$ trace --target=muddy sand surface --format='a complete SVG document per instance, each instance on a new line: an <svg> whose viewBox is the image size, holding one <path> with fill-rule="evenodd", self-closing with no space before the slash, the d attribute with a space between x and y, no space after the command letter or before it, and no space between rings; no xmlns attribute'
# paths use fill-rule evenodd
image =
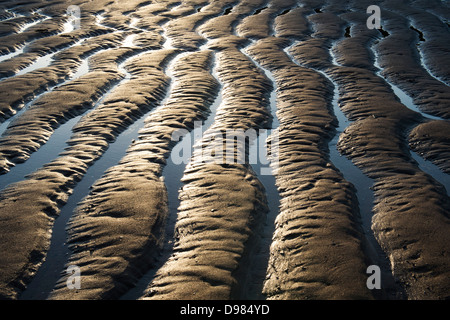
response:
<svg viewBox="0 0 450 320"><path fill-rule="evenodd" d="M381 28L367 28L369 1L313 0L220 0L46 1L5 1L0 4L0 288L1 299L101 300L106 299L160 300L245 299L299 300L365 299L450 299L450 8L446 2L436 0L380 1ZM379 267L380 288L373 288L371 266Z"/></svg>

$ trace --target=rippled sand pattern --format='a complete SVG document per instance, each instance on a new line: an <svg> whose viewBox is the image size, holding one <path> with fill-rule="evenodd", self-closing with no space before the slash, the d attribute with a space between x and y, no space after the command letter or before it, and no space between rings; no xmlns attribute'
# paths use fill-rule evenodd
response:
<svg viewBox="0 0 450 320"><path fill-rule="evenodd" d="M381 10L381 29L368 29L366 8L374 3L368 0L138 0L21 1L3 1L0 10L0 299L196 299L450 299L450 6L439 0L376 1ZM381 289L370 288L368 266L381 267ZM263 145L267 137L269 154L255 163L255 146ZM233 147L231 154L222 154L224 144L244 141L244 151ZM77 267L80 287L74 288L69 266ZM221 134L229 129L237 134L233 139ZM79 16L67 10L71 6L79 10ZM256 137L238 135L255 131ZM185 162L175 162L182 154Z"/></svg>

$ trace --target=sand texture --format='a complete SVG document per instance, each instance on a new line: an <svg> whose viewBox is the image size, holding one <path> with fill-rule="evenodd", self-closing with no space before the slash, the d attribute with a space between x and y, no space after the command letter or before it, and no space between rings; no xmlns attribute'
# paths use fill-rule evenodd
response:
<svg viewBox="0 0 450 320"><path fill-rule="evenodd" d="M368 29L366 8L374 1L308 0L227 0L37 1L2 1L0 8L0 298L6 300L29 299L72 300L235 300L244 299L305 300L450 299L450 8L447 2L435 0L380 1L381 28ZM381 268L381 288L370 288L368 266ZM67 12L69 5L81 12L80 20ZM78 286L74 288L72 267L76 267ZM261 146L267 146L268 154L260 153Z"/></svg>

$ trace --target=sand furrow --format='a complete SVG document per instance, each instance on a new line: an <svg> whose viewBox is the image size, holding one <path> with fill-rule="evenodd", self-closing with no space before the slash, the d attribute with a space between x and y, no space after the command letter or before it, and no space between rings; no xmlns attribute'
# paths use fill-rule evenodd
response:
<svg viewBox="0 0 450 320"><path fill-rule="evenodd" d="M20 33L32 26L40 22L44 19L40 14L36 14L29 16L18 16L11 12L5 12L11 15L9 19L2 20L0 23L0 36L6 36L15 33L15 34Z"/></svg>
<svg viewBox="0 0 450 320"><path fill-rule="evenodd" d="M235 29L237 24L241 23L241 19L250 18L250 16L262 11L267 5L268 0L249 0L247 1L241 1L231 8L228 6L229 10L225 9L224 14L220 16L211 18L211 19L203 23L199 28L199 32L205 37L211 39L225 38L231 35L236 35ZM267 23L260 27L268 31L268 26ZM265 15L261 20L267 22Z"/></svg>
<svg viewBox="0 0 450 320"><path fill-rule="evenodd" d="M274 27L275 35L278 37L283 37L288 38L292 40L305 40L309 30L307 21L304 15L307 13L307 9L300 7L294 7L291 9L285 9L275 20Z"/></svg>
<svg viewBox="0 0 450 320"><path fill-rule="evenodd" d="M248 261L267 209L263 187L246 161L242 163L233 163L229 159L237 157L236 150L230 149L230 158L225 159L225 152L222 153L226 130L240 130L233 132L238 135L246 130L262 128L270 117L266 109L268 90L269 85L263 74L254 69L252 62L241 53L233 44L220 42L223 47L216 51L218 76L223 85L222 99L213 124L203 135L203 137L195 147L193 157L187 167L183 179L184 185L180 194L181 201L176 226L174 253L159 271L147 290L144 299L228 299L239 296L243 288L239 288L242 280L246 278Z"/></svg>
<svg viewBox="0 0 450 320"><path fill-rule="evenodd" d="M51 19L42 15L39 21L38 19L38 23L30 25L24 30L16 34L13 34L2 37L2 44L0 47L0 52L5 53L9 53L14 51L27 43L37 39L54 35L63 30L63 27L59 20L60 19Z"/></svg>
<svg viewBox="0 0 450 320"><path fill-rule="evenodd" d="M325 78L315 71L297 65L281 50L286 44L286 40L271 38L259 41L251 50L252 55L265 66L271 69L277 81L278 116L280 123L279 139L280 163L276 173L277 184L281 195L281 204L280 213L276 220L276 228L271 249L271 254L264 292L270 299L309 299L354 298L370 298L371 294L365 286L365 260L362 247L362 238L353 187L348 183L329 161L326 146L332 134L334 120L328 106L331 94L329 84Z"/></svg>
<svg viewBox="0 0 450 320"><path fill-rule="evenodd" d="M449 200L441 186L417 168L409 159L409 155L404 150L404 141L398 130L392 128L399 123L391 120L373 121L369 118L355 122L343 135L340 142L341 151L352 158L360 168L376 181L374 189L377 200L374 210L373 229L379 242L389 256L394 275L401 279L410 298L445 298L448 287L448 271L447 267L449 262L446 245L449 232L448 228L449 224L448 218ZM414 197L405 203L404 199L412 194ZM380 136L382 130L382 135L390 137L384 139Z"/></svg>
<svg viewBox="0 0 450 320"><path fill-rule="evenodd" d="M5 60L0 63L0 75L1 81L13 76L23 74L28 69L32 68L37 62L45 57L50 57L60 51L77 45L80 41L102 35L107 33L104 28L93 28L93 26L89 26L89 28L76 31L76 32L65 34L63 32L33 41L24 46L16 51L17 54Z"/></svg>
<svg viewBox="0 0 450 320"><path fill-rule="evenodd" d="M444 2L446 1L434 0L429 1L425 0L415 0L414 3L414 7L418 7L417 8L432 14L440 19L440 21L450 27L449 19L450 15L450 7Z"/></svg>
<svg viewBox="0 0 450 320"><path fill-rule="evenodd" d="M388 55L385 63L379 62L384 65L383 73L390 80L399 84L413 99L410 105L417 106L422 110L440 117L430 117L435 120L441 118L447 119L449 86L447 57L448 47L448 41L446 41L450 36L447 25L440 24L437 17L427 12L414 7L394 6L390 5L389 9L394 11L399 15L405 15L409 18L404 21L403 29L409 27L409 32L413 34L411 42L416 43L417 55L412 52L412 56L416 56L420 64L413 64L410 60L401 63L408 64L407 72L402 72L399 76L397 67L392 65ZM450 150L448 143L450 136L450 131L444 130L449 126L447 121L427 121L414 128L409 135L409 144L412 149L424 158L434 163L446 173L450 172L448 167ZM384 48L381 42L377 48ZM394 24L395 27L402 31L398 25ZM429 81L430 85L423 85Z"/></svg>
<svg viewBox="0 0 450 320"><path fill-rule="evenodd" d="M443 279L448 279L448 254L445 244L448 240L448 216L449 200L441 186L429 176L420 170L410 158L405 139L406 132L412 126L423 120L421 114L412 111L401 104L386 82L368 70L354 67L340 67L328 70L332 77L339 84L341 95L341 105L346 115L355 120L340 137L339 146L341 152L352 159L365 173L375 180L374 188L376 200L373 221L373 229L378 241L389 257L394 275L400 279L409 298L445 298L449 283ZM415 195L406 202L402 201L411 195ZM322 68L328 67L323 63Z"/></svg>
<svg viewBox="0 0 450 320"><path fill-rule="evenodd" d="M450 144L449 7L445 0L202 0L46 0L2 1L0 16L0 299L103 300L107 299L156 300L253 299L288 300L301 299L448 299L450 290ZM375 17L368 10L373 4L381 8L381 27L370 29Z"/></svg>
<svg viewBox="0 0 450 320"><path fill-rule="evenodd" d="M32 71L27 74L6 79L0 82L1 95L0 110L0 119L4 121L9 118L22 108L24 103L28 102L39 94L44 93L59 84L80 65L82 59L85 59L100 50L116 46L120 43L122 36L115 34L99 36L90 39L86 39L81 45L75 46L55 54L53 63L49 66Z"/></svg>
<svg viewBox="0 0 450 320"><path fill-rule="evenodd" d="M271 7L263 7L262 10L255 14L245 17L239 24L236 30L237 35L250 39L257 39L264 38L270 35L272 29L270 23L269 23L275 15L278 10Z"/></svg>
<svg viewBox="0 0 450 320"><path fill-rule="evenodd" d="M375 47L379 60L379 64L383 70L382 75L408 93L420 109L432 115L446 119L450 119L450 112L448 109L448 102L450 98L450 87L436 79L423 68L420 59L416 46L420 41L416 32L410 28L410 24L409 20L399 14L387 10L383 11L384 23L383 28L389 32L389 36L381 40ZM399 55L403 58L398 59Z"/></svg>
<svg viewBox="0 0 450 320"><path fill-rule="evenodd" d="M196 31L197 26L201 25L206 21L223 13L228 4L223 2L222 7L206 7L203 9L192 14L179 17L169 21L165 27L167 37L171 38L171 45L174 47L190 51L195 51L204 43L205 39L200 35Z"/></svg>
<svg viewBox="0 0 450 320"><path fill-rule="evenodd" d="M60 164L65 161L77 161L77 167L81 163L76 159L79 155L82 162L87 162L88 166L100 156L108 145L108 141L130 123L146 105L151 106L162 92L161 87L165 81L164 77L157 78L160 73L161 66L166 64L165 60L175 52L174 50L164 50L157 52L143 53L132 59L134 63L122 63L118 69L127 76L118 85L111 89L106 96L92 111L83 117L79 124L74 127L75 134L68 142L69 148L57 159L50 164L58 169ZM68 204L62 208L62 217L56 220L52 241L47 259L30 285L30 289L26 291L23 296L26 300L30 297L46 297L58 278L57 271L62 270L65 259L61 257L68 253L68 249L61 249L54 241L65 242L65 233L62 231L71 216L77 202L82 200L87 194L87 189L81 190L77 185L73 194L69 199ZM75 177L76 182L81 179L80 186L84 186L88 183L93 184L107 168L117 163L101 157L89 170L89 177L83 177L85 170ZM117 141L106 151L105 156L111 154L111 159L115 159L132 141L125 136L138 136L136 130L132 128L139 124L143 126L141 119L119 136ZM111 59L107 53L93 57L93 69L105 71L111 69ZM115 295L126 290L128 280L124 280L124 286L112 288L110 292L97 292L98 295ZM134 47L134 41L130 41L126 38L123 44L130 42L127 46ZM130 98L124 99L123 97L130 92L134 92ZM132 274L137 272L132 267L128 269ZM74 178L68 172L69 179ZM88 294L95 294L93 289ZM133 176L134 169L130 169Z"/></svg>
<svg viewBox="0 0 450 320"><path fill-rule="evenodd" d="M207 113L207 107L212 101L217 85L208 70L211 53L206 51L184 55L175 61L173 68L174 82L170 97L165 104L147 117L145 126L141 130L138 140L129 147L127 154L118 165L109 169L102 178L95 183L90 194L79 206L69 226L70 242L73 254L68 263L81 266L83 289L74 293L66 287L66 280L64 277L50 298L54 299L102 299L117 298L136 283L137 279L150 267L163 243L165 222L167 214L167 196L161 172L170 149L173 143L171 137L174 132L181 129L187 130L193 127L194 121L201 121ZM114 268L105 268L104 263L114 263Z"/></svg>
<svg viewBox="0 0 450 320"><path fill-rule="evenodd" d="M116 48L98 54L92 57L92 67L90 72L79 78L55 89L42 96L19 117L12 122L0 138L0 160L2 173L6 172L11 165L25 161L29 156L33 152L46 142L54 131L59 125L91 108L96 100L116 82L124 76L119 73L110 71L117 69L117 62L123 60L132 55L143 51L138 48ZM111 101L117 100L119 95L124 95L125 86L114 93L113 97L107 98ZM139 99L135 101L124 100L125 105L127 102L146 103L142 99L138 101L141 96L138 95L132 99ZM139 89L134 86L130 90L139 93ZM131 84L137 84L139 80L133 80ZM146 89L142 86L141 92Z"/></svg>
<svg viewBox="0 0 450 320"><path fill-rule="evenodd" d="M422 67L434 78L448 86L450 83L450 68L447 55L450 49L450 31L447 25L436 16L422 9L409 5L389 4L386 8L402 16L407 18L406 24L409 28L417 33L415 41ZM440 4L435 4L436 8Z"/></svg>
<svg viewBox="0 0 450 320"><path fill-rule="evenodd" d="M263 228L259 236L260 240L249 264L249 271L247 279L243 280L242 287L245 288L241 296L242 299L264 299L263 289L270 253L270 247L274 230L274 222L279 213L280 203L280 196L276 184L274 172L279 163L279 152L278 137L279 123L277 115L276 94L276 82L271 72L267 69L263 67L247 52L248 46L242 52L246 54L259 69L263 71L272 84L272 90L269 101L272 121L271 119L270 129L262 130L249 148L249 161L258 178L264 186L268 209L266 220ZM252 40L252 45L256 42Z"/></svg>
<svg viewBox="0 0 450 320"><path fill-rule="evenodd" d="M413 150L424 158L431 161L444 171L446 174L450 175L450 141L449 137L450 127L450 123L446 121L429 121L418 125L411 130L408 138L410 147Z"/></svg>
<svg viewBox="0 0 450 320"><path fill-rule="evenodd" d="M21 291L42 262L49 244L50 231L55 217L60 212L60 206L65 203L74 186L81 178L89 166L97 159L120 132L128 125L132 123L146 111L151 109L160 99L167 82L162 69L168 56L174 53L171 51L163 50L143 54L130 65L131 73L141 77L131 79L111 92L101 104L79 122L72 137L68 142L69 147L56 159L32 174L25 180L9 186L2 192L0 205L2 214L1 233L1 253L6 259L1 262L1 293L3 297L15 297ZM130 54L129 49L118 49L117 55ZM91 77L89 85L82 83L87 92L93 87ZM113 55L107 55L112 64L118 59ZM135 92L130 98L122 99L128 92ZM97 68L112 68L105 63ZM100 75L107 72L97 71L93 75Z"/></svg>

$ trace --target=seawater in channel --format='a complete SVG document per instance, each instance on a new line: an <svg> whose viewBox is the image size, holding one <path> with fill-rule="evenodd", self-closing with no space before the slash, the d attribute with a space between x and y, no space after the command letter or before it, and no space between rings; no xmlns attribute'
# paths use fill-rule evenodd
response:
<svg viewBox="0 0 450 320"><path fill-rule="evenodd" d="M434 74L427 65L422 48L421 49L422 45L421 42L427 40L424 38L424 34L421 31L414 27L413 22L410 18L409 20L410 24L410 29L414 30L419 36L419 43L416 44L416 48L418 53L420 62L422 67L431 77L440 82L446 86L450 86L448 85L450 84L445 81L434 75Z"/></svg>
<svg viewBox="0 0 450 320"><path fill-rule="evenodd" d="M21 48L16 50L16 51L0 56L0 62L2 62L10 59L24 52L24 48L23 47Z"/></svg>
<svg viewBox="0 0 450 320"><path fill-rule="evenodd" d="M334 86L334 91L332 103L333 111L338 121L338 125L336 129L336 134L330 141L328 145L329 151L329 157L331 162L341 173L345 180L349 181L355 188L359 207L359 212L361 219L363 231L367 239L368 251L373 263L381 267L386 277L391 272L388 260L375 238L371 229L373 212L372 211L374 203L374 195L372 189L374 181L363 173L360 169L353 164L351 160L340 154L337 146L340 135L346 128L351 123L344 114L340 108L338 103L339 95L337 84L324 73L322 73Z"/></svg>
<svg viewBox="0 0 450 320"><path fill-rule="evenodd" d="M71 81L73 81L86 74L89 72L89 58L94 55L110 49L107 49L103 49L94 52L87 57L83 59L81 63L77 68L75 72L67 79L61 83L59 83L49 87L47 90L38 94L28 102L24 103L24 106L20 110L16 112L16 114L7 119L2 123L0 123L0 137L12 121L17 118L24 112L42 96L50 92L55 88L66 84Z"/></svg>
<svg viewBox="0 0 450 320"><path fill-rule="evenodd" d="M362 219L364 230L367 234L371 234L371 222L373 213L372 209L374 202L374 197L372 189L374 182L372 179L367 176L346 157L341 155L337 147L340 135L351 123L339 106L339 92L337 83L331 79L326 72L319 70L314 70L326 78L333 86L333 95L332 102L333 112L338 122L335 135L330 141L328 145L330 161L332 162L341 173L347 181L351 182L355 187L359 204L360 214ZM334 53L333 48L337 45L338 41L335 41L329 50L332 63L335 66L340 66ZM292 61L296 60L291 56Z"/></svg>
<svg viewBox="0 0 450 320"><path fill-rule="evenodd" d="M268 173L270 171L269 161L266 156L265 151L260 148L265 146L265 140L267 136L271 134L272 130L268 130L258 137L249 148L249 153L258 155L257 163L251 163L252 168L265 188L268 199L268 203L270 212L262 238L262 243L252 262L254 266L249 268L250 272L248 282L246 286L247 290L243 294L245 298L260 299L263 281L266 275L266 271L270 252L270 245L274 228L274 221L279 209L279 196L278 191L275 186L275 179L273 175ZM174 162L170 156L163 172L168 190L169 200L169 221L167 221L166 238L166 245L159 263L141 279L137 286L121 298L124 299L135 299L140 297L153 278L158 269L169 259L172 253L173 243L172 243L174 227L176 222L176 215L179 204L178 193L183 184L180 180L184 173L185 166ZM202 136L211 126L213 122L218 108L222 101L221 91L218 96L210 108L210 114L201 127L197 127L186 137L190 142L192 146L192 155L197 141L201 141ZM272 127L274 128L278 127L278 121L275 114L276 110L275 105L275 90L271 95L270 101L273 118ZM212 74L220 84L214 66ZM272 77L268 72L262 69L268 78ZM256 62L247 55L246 56L256 64ZM264 138L264 142L259 140Z"/></svg>
<svg viewBox="0 0 450 320"><path fill-rule="evenodd" d="M450 86L450 82L446 82L445 80L441 79L437 76L435 76L433 72L431 70L427 65L425 61L424 55L421 48L418 45L417 49L419 53L421 65L427 72L431 77L440 82L444 85L446 86Z"/></svg>
<svg viewBox="0 0 450 320"><path fill-rule="evenodd" d="M382 69L378 63L379 58L373 47L372 49L374 56L374 66L378 69L377 74L380 78L384 79L387 84L389 85L402 104L408 108L420 114L424 117L426 121L436 120L447 121L439 117L431 115L420 110L415 104L412 98L408 95L405 92L381 75ZM424 172L428 174L434 179L442 185L446 190L447 195L450 196L450 176L444 172L436 165L420 156L415 152L413 150L409 149L411 156L417 163L420 169Z"/></svg>
<svg viewBox="0 0 450 320"><path fill-rule="evenodd" d="M30 65L24 68L17 72L14 76L18 76L23 75L29 72L35 71L35 70L47 67L51 64L53 60L53 56L59 52L57 51L50 53L40 57L36 60ZM67 47L70 48L80 45L86 39L82 39Z"/></svg>
<svg viewBox="0 0 450 320"><path fill-rule="evenodd" d="M136 300L142 296L154 277L159 268L164 265L172 255L173 251L173 241L178 209L180 202L178 197L180 189L183 187L183 182L181 182L189 157L183 156L183 162L179 163L179 159L174 160L173 153L177 151L175 147L171 151L171 155L166 159L166 163L163 169L162 175L164 179L167 190L168 198L168 215L166 222L164 237L164 244L157 262L138 282L135 287L121 297L122 300ZM191 146L191 155L196 142L202 138L202 133L213 124L218 107L222 101L222 91L220 90L216 98L209 108L210 111L208 116L201 126L197 126L187 135L178 141L177 144L185 143L184 138ZM210 72L219 84L220 83L216 71L216 63L214 62ZM173 79L170 66L166 72ZM168 48L172 48L169 43Z"/></svg>
<svg viewBox="0 0 450 320"><path fill-rule="evenodd" d="M37 170L47 163L55 159L67 146L67 142L72 135L72 129L82 117L96 109L103 101L105 97L119 85L120 82L107 90L100 100L96 102L92 109L90 109L83 114L69 120L57 128L52 134L47 142L36 151L30 154L30 157L25 162L16 164L15 166L11 167L9 172L1 176L0 183L0 191L8 185L24 179L29 174Z"/></svg>
<svg viewBox="0 0 450 320"><path fill-rule="evenodd" d="M184 145L189 144L191 149L189 155L193 155L196 142L201 140L203 133L213 124L217 110L222 101L222 90L220 90L216 98L209 108L209 114L205 121L199 126L199 121L194 123L194 129L178 141L176 146L172 148L170 156L166 158L166 163L162 172L167 190L168 198L168 216L166 222L163 245L160 256L153 266L138 282L135 287L131 289L120 298L123 300L135 300L143 296L147 288L157 272L169 259L172 255L173 251L173 241L178 209L180 202L178 197L180 189L184 186L181 180L190 158L189 156L183 155L182 163L180 163L180 155L172 156L177 152L177 145L183 144ZM211 75L215 78L216 82L220 84L216 70L215 54L211 69ZM169 49L174 49L171 38L165 36L165 41L162 48ZM208 40L198 49L201 51L208 50ZM174 79L169 67L166 71L169 76ZM162 27L162 35L166 34L165 24ZM181 2L170 10L174 10L183 4Z"/></svg>
<svg viewBox="0 0 450 320"><path fill-rule="evenodd" d="M275 160L278 155L278 146L277 131L279 127L279 121L276 114L277 110L276 97L276 81L271 72L264 68L244 50L242 51L265 75L271 82L273 87L268 102L271 115L272 116L271 129L266 130L262 130L250 147L249 150L250 157L257 160L250 163L259 180L264 186L269 211L268 212L261 236L259 247L252 260L249 269L249 279L247 280L246 289L243 293L242 299L264 299L262 291L270 255L270 247L275 229L275 219L279 213L280 205L280 195L276 185L276 178L274 174L274 166L276 166L276 161L269 161L273 158L266 156L269 149L267 142L271 140L271 152ZM252 40L252 44L256 43Z"/></svg>
<svg viewBox="0 0 450 320"><path fill-rule="evenodd" d="M9 172L1 176L0 181L0 191L10 184L24 179L29 174L40 168L45 164L56 158L67 146L66 141L69 140L72 134L72 129L84 115L89 113L102 103L105 97L118 86L120 81L105 92L101 98L95 103L93 107L84 113L69 120L57 128L52 134L46 143L41 146L38 150L30 154L30 156L25 162L16 164L15 166L11 167ZM36 96L33 100L28 102L24 106L17 114L0 124L0 137L10 124L12 122L22 114L36 101L43 95L52 91L56 85L48 90ZM60 85L66 84L80 77L89 72L88 61L89 58L85 58L76 73L70 78ZM96 53L99 53L109 49L104 49ZM120 72L124 72L122 67Z"/></svg>
<svg viewBox="0 0 450 320"><path fill-rule="evenodd" d="M50 248L47 253L46 259L29 285L19 298L23 300L42 300L47 298L64 271L64 267L70 253L70 249L66 243L67 239L66 226L79 202L89 194L90 188L104 173L108 169L113 166L118 164L121 159L125 156L127 148L131 145L132 141L138 137L138 132L144 125L145 118L155 109L152 109L137 120L125 130L117 136L115 141L109 144L108 148L98 160L91 165L83 177L77 184L73 190L67 202L61 209L59 216L55 219L53 227ZM109 90L98 103L99 103L114 89L125 81L132 77L127 71L125 79L120 82ZM125 70L123 66L130 60L136 58L136 56L148 52L142 52L128 58L120 64L119 70Z"/></svg>
<svg viewBox="0 0 450 320"><path fill-rule="evenodd" d="M339 171L343 175L344 179L351 183L355 188L358 202L362 228L366 239L365 243L366 251L370 264L374 264L380 267L382 279L381 280L383 291L373 293L383 299L388 298L401 298L402 294L401 289L397 285L391 270L389 261L384 252L379 245L371 229L372 219L373 214L372 210L374 203L374 195L372 189L374 181L363 173L360 169L353 164L351 160L341 155L337 147L338 140L340 135L351 123L339 107L339 92L337 83L325 72L321 70L312 69L326 78L334 86L333 98L331 102L334 114L338 121L335 136L330 140L328 145L330 161ZM285 48L285 52L290 58L294 62L298 64L295 59L289 52L290 47L295 45L295 41L291 46ZM337 61L333 53L333 46L338 43L336 41L329 51L331 61Z"/></svg>

